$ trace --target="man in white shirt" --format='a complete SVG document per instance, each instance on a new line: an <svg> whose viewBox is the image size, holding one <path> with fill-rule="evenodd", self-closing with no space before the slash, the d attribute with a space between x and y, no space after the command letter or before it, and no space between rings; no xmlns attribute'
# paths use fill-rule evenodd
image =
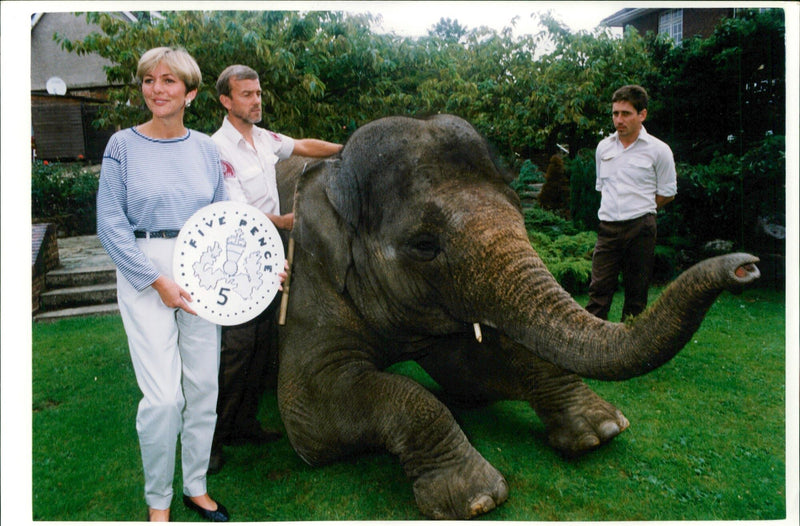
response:
<svg viewBox="0 0 800 526"><path fill-rule="evenodd" d="M617 287L619 274L622 273L625 298L622 314L622 319L639 314L646 306L649 283L653 268L656 239L656 212L674 199L677 192L676 173L672 152L668 145L647 133L643 125L647 115L648 95L643 87L629 84L617 90L612 97L612 117L617 132L599 142L596 152L596 189L602 193L599 214L598 238L592 257L592 273L587 310L602 319L606 319Z"/></svg>
<svg viewBox="0 0 800 526"><path fill-rule="evenodd" d="M219 76L216 86L220 102L228 112L220 128L212 137L219 150L226 189L231 199L252 205L264 212L278 229L292 230L294 213L281 214L275 167L278 161L294 155L313 157L326 157L339 153L341 145L314 139L296 139L255 126L262 118L262 92L257 72L247 66L233 65L225 69ZM239 326L223 328L216 429L208 473L217 473L224 463L221 446L246 443L263 443L280 438L277 432L264 431L256 418L259 402L265 390L270 367L277 349L276 342L275 312L279 300L279 296L268 309L254 320Z"/></svg>

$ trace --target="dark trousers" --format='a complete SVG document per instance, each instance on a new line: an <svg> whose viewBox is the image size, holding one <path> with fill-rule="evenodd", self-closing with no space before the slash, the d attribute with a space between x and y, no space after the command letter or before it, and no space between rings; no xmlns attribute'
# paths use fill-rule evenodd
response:
<svg viewBox="0 0 800 526"><path fill-rule="evenodd" d="M277 358L277 331L276 308L279 303L280 295L260 316L244 324L222 328L222 339L219 375L219 392L217 404L217 420L214 438L215 449L226 443L252 434L261 429L257 417L260 402L269 382L270 374L276 372Z"/></svg>
<svg viewBox="0 0 800 526"><path fill-rule="evenodd" d="M589 292L590 301L586 308L589 312L602 319L608 319L608 315L617 286L620 272L622 273L625 299L621 318L638 315L646 307L649 283L652 275L657 231L655 214L649 214L629 221L611 222L601 221L598 228L598 239L593 253L592 264L592 274Z"/></svg>

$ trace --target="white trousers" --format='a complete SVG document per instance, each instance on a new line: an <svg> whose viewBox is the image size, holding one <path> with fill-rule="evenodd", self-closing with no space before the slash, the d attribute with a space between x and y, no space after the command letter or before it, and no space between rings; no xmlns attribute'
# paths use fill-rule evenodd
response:
<svg viewBox="0 0 800 526"><path fill-rule="evenodd" d="M179 309L166 307L155 289L151 287L139 292L117 271L117 289L118 301L138 385L143 395L138 407L136 426L139 438L145 479L145 501L152 509L168 509L172 501L177 438L180 434L184 494L192 497L206 494L206 475L216 420L220 342L220 326ZM174 239L138 239L137 244L161 273L171 279Z"/></svg>

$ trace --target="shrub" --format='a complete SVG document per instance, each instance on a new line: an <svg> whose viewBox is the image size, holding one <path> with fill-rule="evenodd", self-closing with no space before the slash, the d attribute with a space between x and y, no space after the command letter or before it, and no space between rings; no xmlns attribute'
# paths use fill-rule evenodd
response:
<svg viewBox="0 0 800 526"><path fill-rule="evenodd" d="M525 223L531 243L548 269L562 286L570 293L577 294L586 292L591 278L591 258L590 253L596 242L596 233L576 229L570 221L552 212L544 210L537 206L525 210Z"/></svg>
<svg viewBox="0 0 800 526"><path fill-rule="evenodd" d="M572 221L576 228L583 230L591 230L596 231L598 223L597 212L600 205L600 193L596 191L596 176L594 151L589 149L581 149L574 158L569 161L566 167L570 183L570 206Z"/></svg>
<svg viewBox="0 0 800 526"><path fill-rule="evenodd" d="M546 210L551 210L565 217L569 217L570 213L569 205L570 197L570 183L565 171L564 162L560 155L553 155L550 159L545 178L546 180L539 195L539 202L542 208Z"/></svg>
<svg viewBox="0 0 800 526"><path fill-rule="evenodd" d="M85 166L78 164L49 163L45 161L35 161L32 168L31 191L32 222L47 222L56 224L59 237L96 233L96 197L98 186L98 176Z"/></svg>
<svg viewBox="0 0 800 526"><path fill-rule="evenodd" d="M596 242L596 232L581 232L553 237L541 232L529 231L529 237L532 245L544 263L562 287L572 294L579 294L587 292L591 276L591 260L590 253Z"/></svg>
<svg viewBox="0 0 800 526"><path fill-rule="evenodd" d="M532 185L544 183L545 179L544 173L528 158L521 165L519 176L509 184L514 191L518 194L523 201L529 200L536 193Z"/></svg>
<svg viewBox="0 0 800 526"><path fill-rule="evenodd" d="M781 136L767 136L759 146L739 157L732 154L718 154L706 165L690 165L682 164L678 166L678 195L674 203L669 206L658 224L667 236L677 235L690 239L696 252L706 242L717 239L734 241L738 249L755 250L763 249L764 240L758 236L758 225L767 217L772 223L785 225L785 137ZM783 248L768 247L770 251L782 252Z"/></svg>
<svg viewBox="0 0 800 526"><path fill-rule="evenodd" d="M572 222L553 212L542 209L540 206L536 205L524 210L524 219L526 230L530 232L532 231L544 234L548 236L552 239L561 235L572 235L577 234L580 230L573 225Z"/></svg>

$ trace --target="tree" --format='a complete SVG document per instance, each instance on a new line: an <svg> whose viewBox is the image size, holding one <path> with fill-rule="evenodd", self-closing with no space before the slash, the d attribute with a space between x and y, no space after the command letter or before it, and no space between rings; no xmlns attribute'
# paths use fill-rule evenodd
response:
<svg viewBox="0 0 800 526"><path fill-rule="evenodd" d="M162 12L163 18L154 21L144 17L133 23L122 21L106 13L87 13L87 19L101 27L102 33L92 33L81 40L71 41L60 35L55 36L65 49L81 54L96 53L111 60L114 64L105 70L111 84L122 84L109 91L110 105L102 110L98 125L130 126L146 119L147 113L133 77L139 57L145 51L156 46L175 46L184 48L196 59L205 77L186 119L187 126L209 133L217 130L225 112L219 103L214 88L216 77L228 65L238 63L249 65L260 73L265 107L264 120L266 125L298 137L315 136L341 142L357 124L353 118L368 120L382 113L385 108L371 96L385 87L382 74L392 67L384 58L383 48L387 45L387 38L375 36L369 30L370 15L347 15L337 12L311 12L304 15L289 11L185 12Z"/></svg>
<svg viewBox="0 0 800 526"><path fill-rule="evenodd" d="M656 133L671 144L678 158L688 162L710 162L715 152L727 152L741 156L745 151L762 140L767 132L782 135L785 127L785 26L783 9L772 9L764 11L747 10L733 18L722 21L708 38L695 37L684 40L681 46L673 46L660 37L648 35L654 63L661 64L659 75L651 83L651 93L663 111Z"/></svg>
<svg viewBox="0 0 800 526"><path fill-rule="evenodd" d="M148 117L137 88L131 81L139 57L145 50L160 45L180 45L196 58L206 78L186 118L188 126L210 133L217 129L224 113L213 88L216 77L228 64L247 63L260 73L265 102L264 126L298 137L317 137L342 142L359 125L384 115L456 114L475 124L514 169L543 151L546 159L557 151L557 144L566 144L572 158L583 148L594 148L601 137L611 131L610 97L619 86L632 83L643 84L652 95L647 124L649 131L670 143L679 160L709 161L714 150L740 155L770 129L778 136L785 125L784 40L782 10L772 10L722 22L710 39L688 39L678 48L662 37L642 37L631 27L618 39L606 29L573 33L547 14L541 18L545 29L537 35L513 36L513 23L499 32L485 27L470 30L454 19L442 19L421 39L375 34L370 27L373 17L330 11L213 11L163 12L163 19L139 14L137 22L127 23L103 13L88 13L89 20L99 24L102 30L75 42L56 35L64 48L80 53L98 53L114 62L106 71L110 82L124 84L108 93L112 105L102 110L98 125L130 126Z"/></svg>
<svg viewBox="0 0 800 526"><path fill-rule="evenodd" d="M444 41L456 43L460 42L467 33L467 28L459 24L457 20L452 20L449 18L441 18L437 23L428 33L430 36L437 37Z"/></svg>
<svg viewBox="0 0 800 526"><path fill-rule="evenodd" d="M548 154L555 153L557 142L569 144L570 155L574 157L581 148L595 146L606 130L611 129L610 108L611 95L619 87L626 84L640 84L657 70L650 59L645 42L632 26L627 28L621 39L614 38L608 29L598 29L591 32L581 31L573 34L551 17L545 17L542 21L546 28L539 38L548 41L555 47L552 52L540 58L536 65L536 85L532 87L529 99L532 114L539 116L538 135L539 142Z"/></svg>

